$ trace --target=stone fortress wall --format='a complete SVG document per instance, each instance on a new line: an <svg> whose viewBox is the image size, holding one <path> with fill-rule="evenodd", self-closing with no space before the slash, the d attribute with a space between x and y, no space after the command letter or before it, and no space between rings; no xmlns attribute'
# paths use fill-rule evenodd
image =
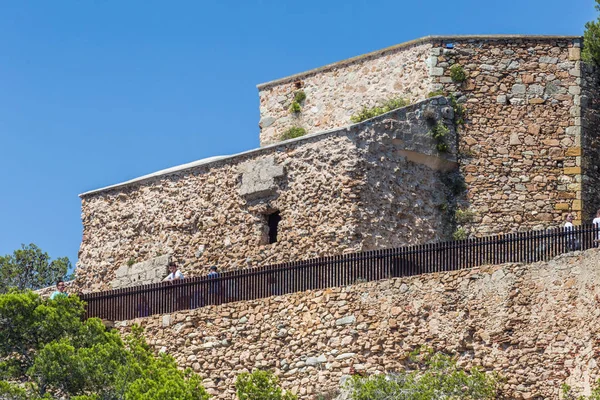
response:
<svg viewBox="0 0 600 400"><path fill-rule="evenodd" d="M342 377L354 371L367 373L400 371L409 352L423 345L457 355L462 366L480 365L487 371L496 371L504 378L503 393L510 399L558 399L562 383L570 384L579 394L587 394L598 379L600 316L597 297L600 292L600 250L595 249L561 256L554 260L527 265L509 264L387 280L216 306L115 323L121 331L127 331L134 322L144 327L150 344L158 351L173 355L181 367L190 367L205 378L204 384L217 399L234 399L234 379L239 373L257 368L269 369L279 376L283 387L298 394L301 399L314 399L337 388Z"/></svg>
<svg viewBox="0 0 600 400"><path fill-rule="evenodd" d="M208 160L81 195L84 230L77 271L77 285L85 292L119 288L160 281L166 274L166 263L175 258L186 276L205 275L207 266L217 265L222 271L371 249L429 242L445 238L451 231L444 207L452 199L442 177L456 166L456 139L451 108L444 97L436 97L350 127L308 136L235 156ZM438 122L447 125L449 152L439 153L429 131ZM280 216L277 242L269 243L268 216L277 210Z"/></svg>
<svg viewBox="0 0 600 400"><path fill-rule="evenodd" d="M463 207L474 213L473 219L464 222L465 228L477 235L545 227L558 224L567 212L575 213L576 222L589 222L592 210L600 206L598 141L596 72L591 68L584 68L581 59L581 37L525 36L472 36L438 37L433 36L416 40L282 79L259 85L261 144L273 143L288 126L302 126L309 132L348 124L351 116L362 109L394 97L404 97L413 101L425 98L430 92L441 91L455 96L466 110L465 123L459 130L459 161L461 173L467 184L467 190L463 195ZM297 90L303 90L306 95L300 114L289 113L289 106ZM461 65L467 79L460 83L452 81L450 69L455 64Z"/></svg>

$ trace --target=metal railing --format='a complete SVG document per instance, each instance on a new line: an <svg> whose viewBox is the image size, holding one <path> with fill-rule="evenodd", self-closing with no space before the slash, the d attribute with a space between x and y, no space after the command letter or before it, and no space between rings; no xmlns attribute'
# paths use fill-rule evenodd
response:
<svg viewBox="0 0 600 400"><path fill-rule="evenodd" d="M597 245L600 232L598 228L590 225L576 227L569 231L561 228L551 230L522 232L470 239L435 243L325 257L220 273L218 277L194 277L183 280L146 285L82 295L82 299L87 302L87 317L97 317L110 320L124 320L237 301L250 300L302 291L349 285L353 283L472 268L480 265L516 262L535 262L549 259L557 255L575 250L585 250Z"/></svg>

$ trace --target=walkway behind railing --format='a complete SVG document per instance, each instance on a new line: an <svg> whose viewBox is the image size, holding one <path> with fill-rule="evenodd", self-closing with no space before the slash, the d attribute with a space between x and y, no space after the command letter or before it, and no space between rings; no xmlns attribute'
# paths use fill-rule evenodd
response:
<svg viewBox="0 0 600 400"><path fill-rule="evenodd" d="M600 231L592 226L580 226L568 232L562 229L524 232L479 238L411 246L312 259L221 273L217 279L206 276L191 278L170 283L160 283L82 295L87 304L87 317L97 317L110 320L124 320L230 302L248 300L309 290L343 286L353 283L436 272L459 270L487 264L498 264L510 262L532 262L550 259L559 254L579 249L584 250L596 246Z"/></svg>

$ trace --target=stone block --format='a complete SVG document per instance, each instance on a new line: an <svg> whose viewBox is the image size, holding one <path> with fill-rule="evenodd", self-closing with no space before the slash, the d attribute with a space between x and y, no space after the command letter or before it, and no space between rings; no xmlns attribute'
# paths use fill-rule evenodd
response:
<svg viewBox="0 0 600 400"><path fill-rule="evenodd" d="M581 127L579 126L571 126L566 128L566 134L570 136L580 136L581 134Z"/></svg>
<svg viewBox="0 0 600 400"><path fill-rule="evenodd" d="M525 84L514 84L511 89L511 92L516 95L523 95L525 94L527 89Z"/></svg>
<svg viewBox="0 0 600 400"><path fill-rule="evenodd" d="M557 203L554 208L556 209L554 210L569 210L569 204L567 203Z"/></svg>
<svg viewBox="0 0 600 400"><path fill-rule="evenodd" d="M240 195L250 199L254 199L271 195L275 193L277 189L275 179L285 175L283 166L276 164L274 156L270 156L246 162L239 167L239 171L242 175L242 179L239 191Z"/></svg>
<svg viewBox="0 0 600 400"><path fill-rule="evenodd" d="M581 93L581 87L579 86L569 86L568 91L569 94L574 95L580 95Z"/></svg>
<svg viewBox="0 0 600 400"><path fill-rule="evenodd" d="M565 167L563 173L566 175L576 175L581 174L581 167Z"/></svg>
<svg viewBox="0 0 600 400"><path fill-rule="evenodd" d="M568 57L570 61L577 61L581 60L581 49L578 47L573 47L568 49Z"/></svg>
<svg viewBox="0 0 600 400"><path fill-rule="evenodd" d="M430 75L433 76L443 76L444 74L444 69L439 67L434 67L430 68Z"/></svg>
<svg viewBox="0 0 600 400"><path fill-rule="evenodd" d="M581 147L572 147L568 149L567 148L565 155L568 156L581 156L582 152Z"/></svg>
<svg viewBox="0 0 600 400"><path fill-rule="evenodd" d="M572 210L577 211L581 211L582 209L582 200L575 200L573 201Z"/></svg>
<svg viewBox="0 0 600 400"><path fill-rule="evenodd" d="M556 57L543 56L539 58L539 63L546 64L555 64L558 62L558 58Z"/></svg>
<svg viewBox="0 0 600 400"><path fill-rule="evenodd" d="M126 265L121 265L116 271L116 278L122 278L128 275L129 271L129 267Z"/></svg>

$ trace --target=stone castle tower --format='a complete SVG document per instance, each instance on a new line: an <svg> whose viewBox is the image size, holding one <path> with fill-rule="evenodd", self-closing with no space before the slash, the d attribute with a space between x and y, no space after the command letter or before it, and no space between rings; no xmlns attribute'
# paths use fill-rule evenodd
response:
<svg viewBox="0 0 600 400"><path fill-rule="evenodd" d="M260 148L232 156L202 160L82 194L84 235L80 251L78 278L82 286L91 291L158 281L169 256L175 257L190 275L203 274L203 266L217 264L223 269L237 269L297 259L448 239L458 224L471 236L558 225L568 211L575 214L578 222L587 221L600 203L600 151L598 83L594 70L580 61L581 37L536 36L455 36L451 37L427 37L260 85ZM396 97L410 100L411 105L356 124L351 123L352 115ZM282 140L282 135L291 127L302 128L308 133L296 139ZM444 147L430 134L436 126L444 126Z"/></svg>

